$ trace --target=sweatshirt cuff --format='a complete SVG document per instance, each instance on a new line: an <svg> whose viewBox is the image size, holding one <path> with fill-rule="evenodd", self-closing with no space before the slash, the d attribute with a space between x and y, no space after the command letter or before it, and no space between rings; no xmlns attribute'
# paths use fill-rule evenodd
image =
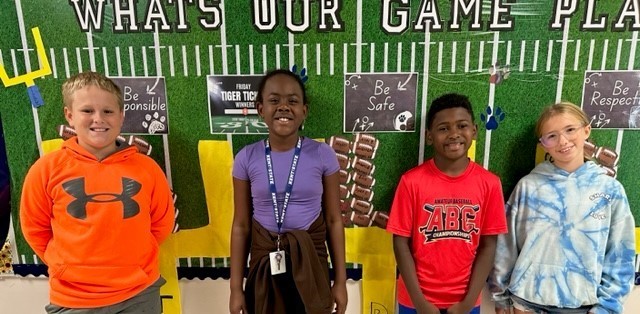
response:
<svg viewBox="0 0 640 314"><path fill-rule="evenodd" d="M591 314L610 314L611 312L605 308L598 305L595 305L590 309L588 313Z"/></svg>

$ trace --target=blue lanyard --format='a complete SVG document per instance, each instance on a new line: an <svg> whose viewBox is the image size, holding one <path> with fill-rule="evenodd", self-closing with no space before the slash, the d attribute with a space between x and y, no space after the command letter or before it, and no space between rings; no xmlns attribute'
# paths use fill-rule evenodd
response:
<svg viewBox="0 0 640 314"><path fill-rule="evenodd" d="M278 208L276 193L277 193L274 176L270 145L268 139L266 140L265 149L265 156L268 176L271 195L275 218L278 228L278 233L280 236L286 212L291 194L294 179L301 150L302 137L299 137L296 145L288 179L285 190L285 196L281 214Z"/></svg>

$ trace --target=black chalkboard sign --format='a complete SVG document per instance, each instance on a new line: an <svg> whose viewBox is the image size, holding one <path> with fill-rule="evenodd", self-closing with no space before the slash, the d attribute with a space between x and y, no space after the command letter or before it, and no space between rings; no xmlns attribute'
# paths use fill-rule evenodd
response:
<svg viewBox="0 0 640 314"><path fill-rule="evenodd" d="M601 128L610 129L614 128L623 129L640 129L640 71L585 71L584 84L582 102L581 106L587 115L593 128Z"/></svg>
<svg viewBox="0 0 640 314"><path fill-rule="evenodd" d="M111 79L119 86L123 94L125 118L121 133L126 134L168 134L168 108L166 94L166 87L164 77L112 77Z"/></svg>
<svg viewBox="0 0 640 314"><path fill-rule="evenodd" d="M384 74L345 74L344 81L344 115L343 132L347 133L360 132L415 132L417 85L417 73L386 73Z"/></svg>

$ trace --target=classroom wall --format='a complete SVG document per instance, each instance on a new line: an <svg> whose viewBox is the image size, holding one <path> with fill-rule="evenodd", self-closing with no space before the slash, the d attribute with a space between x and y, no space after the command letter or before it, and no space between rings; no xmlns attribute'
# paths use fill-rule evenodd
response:
<svg viewBox="0 0 640 314"><path fill-rule="evenodd" d="M134 0L112 1L17 0L0 2L0 62L1 66L0 111L9 167L12 225L9 247L14 264L41 264L22 237L18 219L18 203L26 170L42 155L60 146L59 125L64 124L60 86L69 76L85 70L100 71L122 83L127 105L126 140L134 135L152 145L150 155L163 168L177 197L179 231L162 246L162 272L169 280L162 292L174 296L170 313L181 313L181 297L188 299L175 267L216 268L228 267L230 226L233 205L230 171L234 154L245 145L265 137L265 125L256 119L250 98L260 75L273 68L289 68L305 79L310 102L303 135L319 140L342 139L354 144L357 131L369 133L380 142L375 155L364 158L375 166L371 216L359 217L346 227L348 267L363 268L361 305L368 314L367 304L393 304L395 266L389 239L378 219L388 212L400 174L428 159L432 151L425 143L425 118L430 102L442 93L457 92L469 95L478 127L478 138L470 153L475 161L501 177L506 198L518 181L534 167L537 156L533 125L542 107L562 99L583 105L592 115L592 141L617 153L620 161L611 167L626 190L636 222L640 225L640 185L635 170L640 166L638 105L612 105L612 101L636 100L640 92L638 52L640 16L618 1L519 1L515 6L506 1L476 1L468 8L461 8L463 0L379 1L373 5L366 1L198 1ZM359 198L345 192L344 200L348 203ZM357 155L349 151L344 158L353 161Z"/></svg>

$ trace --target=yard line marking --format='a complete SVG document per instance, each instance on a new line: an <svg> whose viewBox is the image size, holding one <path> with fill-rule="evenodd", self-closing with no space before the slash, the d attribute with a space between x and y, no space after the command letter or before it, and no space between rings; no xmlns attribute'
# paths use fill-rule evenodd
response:
<svg viewBox="0 0 640 314"><path fill-rule="evenodd" d="M183 45L181 47L182 58L183 66L183 75L186 77L188 77L188 65L187 56L186 47L187 46Z"/></svg>
<svg viewBox="0 0 640 314"><path fill-rule="evenodd" d="M316 43L316 71L317 75L321 75L321 45L320 43Z"/></svg>
<svg viewBox="0 0 640 314"><path fill-rule="evenodd" d="M638 31L634 31L633 33L632 31L632 36L630 49L628 66L628 70L633 70L634 68L635 56L637 47L638 37Z"/></svg>
<svg viewBox="0 0 640 314"><path fill-rule="evenodd" d="M209 73L210 75L214 75L215 72L215 68L213 54L213 47L212 45L208 45L208 49L209 67Z"/></svg>
<svg viewBox="0 0 640 314"><path fill-rule="evenodd" d="M144 72L144 76L147 77L149 76L148 73L147 59L146 46L142 46L143 67ZM170 66L173 67L172 51L172 47L169 47L170 57Z"/></svg>
<svg viewBox="0 0 640 314"><path fill-rule="evenodd" d="M388 73L388 63L389 51L388 42L385 42L384 45L384 55L383 59L384 69L384 73Z"/></svg>
<svg viewBox="0 0 640 314"><path fill-rule="evenodd" d="M471 43L470 41L466 41L465 50L465 59L464 72L467 73L469 72L470 60L470 47Z"/></svg>
<svg viewBox="0 0 640 314"><path fill-rule="evenodd" d="M592 39L591 38L590 43L589 53L587 67L588 69L592 69L593 60L595 41L596 40Z"/></svg>
<svg viewBox="0 0 640 314"><path fill-rule="evenodd" d="M355 62L356 66L355 71L357 73L361 73L362 53L362 27L363 29L362 22L362 9L363 5L362 0L356 0L356 34L355 43L356 47L355 58ZM344 73L348 72L345 66Z"/></svg>
<svg viewBox="0 0 640 314"><path fill-rule="evenodd" d="M289 32L288 33L288 41L285 45L288 49L288 56L289 58L288 67L290 70L295 63L295 46L296 46L294 37L293 33Z"/></svg>
<svg viewBox="0 0 640 314"><path fill-rule="evenodd" d="M31 66L30 62L28 45L26 37L26 32L21 4L21 0L16 0L15 2L20 36L22 49L20 49L24 54L25 67L27 72L31 72ZM15 68L14 76L17 76L19 72L15 66L15 59L14 61L14 70ZM40 141L37 146L41 146ZM40 155L42 157L42 151ZM13 49L12 52L13 54Z"/></svg>
<svg viewBox="0 0 640 314"><path fill-rule="evenodd" d="M563 81L564 83L567 50L569 34L569 29L570 19L564 25L562 41L561 50L558 73L558 78L556 90L556 94L555 101L559 103L562 99Z"/></svg>
<svg viewBox="0 0 640 314"><path fill-rule="evenodd" d="M120 48L118 45L116 48L115 46L116 58L117 72L120 77L122 76L122 65Z"/></svg>
<svg viewBox="0 0 640 314"><path fill-rule="evenodd" d="M19 71L18 69L16 57L15 53L15 49L11 49L11 54L14 73L14 77L15 76L19 75Z"/></svg>
<svg viewBox="0 0 640 314"><path fill-rule="evenodd" d="M421 110L420 137L418 157L418 164L422 164L424 162L425 140L426 129L427 103L427 94L429 78L428 76L429 70L430 46L430 32L426 31L424 41L423 67L422 78L423 76L422 89ZM426 26L430 26L430 21L429 24Z"/></svg>
<svg viewBox="0 0 640 314"><path fill-rule="evenodd" d="M263 73L266 73L268 65L267 54L267 48L265 44L263 44L262 47L262 55Z"/></svg>
<svg viewBox="0 0 640 314"><path fill-rule="evenodd" d="M608 52L608 48L609 40L607 39L605 39L603 44L603 48L601 64L601 69L603 72L606 68L606 60Z"/></svg>
<svg viewBox="0 0 640 314"><path fill-rule="evenodd" d="M398 42L397 51L397 72L401 72L402 70L402 42Z"/></svg>
<svg viewBox="0 0 640 314"><path fill-rule="evenodd" d="M250 44L248 48L249 48L249 62L250 74L252 75L256 74L255 73L254 65L255 67L254 60L254 48L253 44Z"/></svg>
<svg viewBox="0 0 640 314"><path fill-rule="evenodd" d="M532 70L534 72L538 71L537 70L538 59L539 51L539 44L540 46L539 40L535 40L534 45L534 53Z"/></svg>
<svg viewBox="0 0 640 314"><path fill-rule="evenodd" d="M638 31L634 31L632 34L631 44L630 49L628 65L628 70L633 70L634 66L636 52L638 40Z"/></svg>
<svg viewBox="0 0 640 314"><path fill-rule="evenodd" d="M574 71L578 71L578 68L580 56L581 41L579 38L577 41L576 39L576 44L574 60L574 65L573 69Z"/></svg>
<svg viewBox="0 0 640 314"><path fill-rule="evenodd" d="M170 75L172 77L176 76L175 75L175 67L174 63L175 63L173 51L173 46L169 45L171 46L168 46L169 57ZM146 73L146 68L145 71L145 76L147 76ZM146 66L146 61L145 64Z"/></svg>
<svg viewBox="0 0 640 314"><path fill-rule="evenodd" d="M457 46L457 41L455 41L452 43L451 56L451 73L455 73L456 71L456 64ZM413 70L412 71L413 73Z"/></svg>
<svg viewBox="0 0 640 314"><path fill-rule="evenodd" d="M443 43L441 40L438 44L438 54L437 69L437 73L441 73L442 72L442 68L443 50Z"/></svg>
<svg viewBox="0 0 640 314"><path fill-rule="evenodd" d="M307 59L308 58L307 51L307 44L303 44L302 47L302 52L303 68L308 69L307 64L308 66Z"/></svg>
<svg viewBox="0 0 640 314"><path fill-rule="evenodd" d="M134 55L133 46L129 46L129 53L130 65L131 75L132 77L136 76L135 69Z"/></svg>
<svg viewBox="0 0 640 314"><path fill-rule="evenodd" d="M491 146L491 142L492 130L487 128L485 135L485 141L483 162L483 166L485 169L489 169L490 152ZM499 41L499 32L494 32L493 44L491 60L491 64L497 64L498 59ZM491 108L491 112L496 112L494 111L495 97L495 84L489 84L488 107Z"/></svg>
<svg viewBox="0 0 640 314"><path fill-rule="evenodd" d="M508 41L507 42L507 48L505 64L508 65L510 65L511 61L511 57L512 41L510 40Z"/></svg>
<svg viewBox="0 0 640 314"><path fill-rule="evenodd" d="M54 78L58 78L56 64L55 53L54 48L50 48L49 50L50 54L50 64L53 71L53 76ZM0 53L0 59L2 58ZM0 62L1 64L1 59Z"/></svg>
<svg viewBox="0 0 640 314"><path fill-rule="evenodd" d="M65 72L66 78L69 78L70 76L70 70L68 54L67 49L65 46L63 49L63 56L65 67Z"/></svg>
<svg viewBox="0 0 640 314"><path fill-rule="evenodd" d="M549 40L548 43L547 58L546 63L546 67L545 71L548 72L552 71L551 70L552 57L553 49L553 40ZM565 45L565 43L563 40L563 45Z"/></svg>
<svg viewBox="0 0 640 314"><path fill-rule="evenodd" d="M103 46L101 50L102 50L103 58L104 73L108 78L109 74L108 59L107 51L106 47ZM94 64L96 63L94 62L93 62Z"/></svg>
<svg viewBox="0 0 640 314"><path fill-rule="evenodd" d="M155 29L153 34L154 46L153 45L154 53L154 57L156 69L155 74L157 76L163 76L161 57L160 49L165 47L160 45L159 33L158 31L159 27L158 25L158 21L155 21ZM169 157L165 151L165 158ZM170 173L169 172L167 176L170 180ZM165 159L165 164L167 164L167 162ZM173 61L171 65L172 67L173 65ZM174 73L172 73L172 76L174 76ZM171 185L171 181L169 181L170 183Z"/></svg>
<svg viewBox="0 0 640 314"><path fill-rule="evenodd" d="M330 70L330 75L333 76L334 74L334 62L335 54L334 47L334 43L330 43L329 49L330 51L330 67L329 72Z"/></svg>
<svg viewBox="0 0 640 314"><path fill-rule="evenodd" d="M199 45L195 45L194 49L196 64L196 74L198 77L201 76L201 70L200 51L200 47Z"/></svg>
<svg viewBox="0 0 640 314"><path fill-rule="evenodd" d="M241 62L240 53L240 49L239 45L235 45L234 48L235 48L235 52L236 70L236 74L240 75L241 73Z"/></svg>
<svg viewBox="0 0 640 314"><path fill-rule="evenodd" d="M369 72L374 73L375 69L375 43L371 43L370 46L370 68Z"/></svg>
<svg viewBox="0 0 640 314"><path fill-rule="evenodd" d="M477 71L480 72L481 72L483 68L484 46L485 42L484 41L480 41L479 46L478 65Z"/></svg>
<svg viewBox="0 0 640 314"><path fill-rule="evenodd" d="M347 73L349 72L348 67L348 45L347 43L343 43L343 73Z"/></svg>
<svg viewBox="0 0 640 314"><path fill-rule="evenodd" d="M87 42L87 47L84 49L88 50L89 56L90 68L92 71L96 71L95 52L94 50L99 48L93 46L92 34L90 29L86 34Z"/></svg>
<svg viewBox="0 0 640 314"><path fill-rule="evenodd" d="M81 55L81 51L79 47L77 47L75 48L77 59L78 73L83 72L82 61Z"/></svg>
<svg viewBox="0 0 640 314"><path fill-rule="evenodd" d="M522 39L521 44L520 59L519 70L521 73L524 69L525 52L526 46L526 41Z"/></svg>
<svg viewBox="0 0 640 314"><path fill-rule="evenodd" d="M618 43L617 48L615 60L615 67L616 71L619 67L620 60L621 56L621 52L623 43L623 40L622 39L618 39Z"/></svg>
<svg viewBox="0 0 640 314"><path fill-rule="evenodd" d="M221 52L221 56L222 74L228 75L228 61L227 48L228 46L226 32L226 11L224 8L224 1L220 1L219 4L221 12L221 20L222 18L220 29L220 38L221 42L220 44ZM227 140L232 144L231 138L231 134L227 135Z"/></svg>
<svg viewBox="0 0 640 314"><path fill-rule="evenodd" d="M168 134L162 134L163 146L163 151L165 160L166 176L168 184L171 189L173 189L173 188L171 165L169 147Z"/></svg>
<svg viewBox="0 0 640 314"><path fill-rule="evenodd" d="M412 41L411 46L411 56L410 61L411 63L410 68L410 72L415 72L415 63L416 47L416 43Z"/></svg>
<svg viewBox="0 0 640 314"><path fill-rule="evenodd" d="M280 57L281 59L280 48L280 44L276 44L276 55L275 53L276 68L281 68L281 64Z"/></svg>

